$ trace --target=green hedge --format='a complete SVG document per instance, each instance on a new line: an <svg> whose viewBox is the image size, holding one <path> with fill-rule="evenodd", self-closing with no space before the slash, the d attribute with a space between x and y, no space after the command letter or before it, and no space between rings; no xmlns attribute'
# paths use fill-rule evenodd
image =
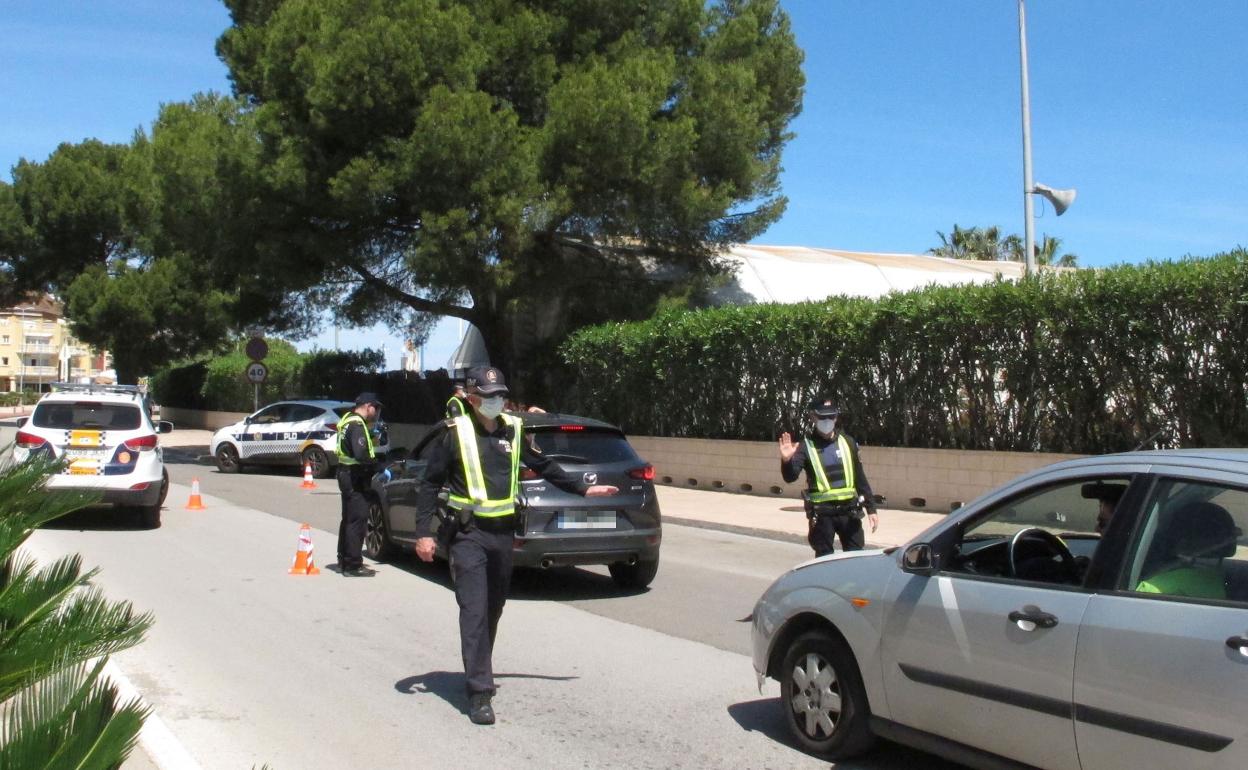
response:
<svg viewBox="0 0 1248 770"><path fill-rule="evenodd" d="M573 410L602 417L635 434L765 440L802 426L804 406L816 394L829 393L845 410L850 433L867 445L1093 453L1130 449L1160 431L1151 445L1192 447L1248 444L1248 252L1239 249L1212 258L1043 275L1023 281L927 288L878 299L839 298L816 304L739 306L659 316L646 322L597 326L575 333L561 348L562 357L578 376L569 393Z"/></svg>

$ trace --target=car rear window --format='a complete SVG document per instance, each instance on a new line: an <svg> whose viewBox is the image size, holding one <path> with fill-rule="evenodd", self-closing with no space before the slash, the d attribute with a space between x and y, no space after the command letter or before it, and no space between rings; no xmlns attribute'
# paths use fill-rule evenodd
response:
<svg viewBox="0 0 1248 770"><path fill-rule="evenodd" d="M614 432L588 429L572 430L562 430L558 428L530 430L537 448L544 454L562 462L596 464L628 461L641 462L623 435Z"/></svg>
<svg viewBox="0 0 1248 770"><path fill-rule="evenodd" d="M135 430L141 426L141 412L137 405L83 401L71 402L44 403L37 406L32 415L31 422L35 427L53 429Z"/></svg>

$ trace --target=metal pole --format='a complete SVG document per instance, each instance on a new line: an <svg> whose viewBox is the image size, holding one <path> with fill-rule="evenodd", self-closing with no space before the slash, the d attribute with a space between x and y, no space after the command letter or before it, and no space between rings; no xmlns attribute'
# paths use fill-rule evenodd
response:
<svg viewBox="0 0 1248 770"><path fill-rule="evenodd" d="M1019 37L1020 43L1022 119L1024 180L1023 184L1025 244L1024 262L1025 274L1029 276L1035 272L1034 237L1034 217L1032 191L1033 187L1032 174L1028 66L1024 0L1018 0Z"/></svg>

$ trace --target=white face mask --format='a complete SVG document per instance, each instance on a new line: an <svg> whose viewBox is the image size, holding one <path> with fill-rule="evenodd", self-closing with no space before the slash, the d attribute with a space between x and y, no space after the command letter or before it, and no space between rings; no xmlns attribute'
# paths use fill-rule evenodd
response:
<svg viewBox="0 0 1248 770"><path fill-rule="evenodd" d="M479 408L480 413L487 418L493 419L503 412L505 400L502 396L483 398Z"/></svg>
<svg viewBox="0 0 1248 770"><path fill-rule="evenodd" d="M830 418L828 419L820 419L816 421L816 428L819 433L826 436L830 435L834 432L836 425L836 418Z"/></svg>

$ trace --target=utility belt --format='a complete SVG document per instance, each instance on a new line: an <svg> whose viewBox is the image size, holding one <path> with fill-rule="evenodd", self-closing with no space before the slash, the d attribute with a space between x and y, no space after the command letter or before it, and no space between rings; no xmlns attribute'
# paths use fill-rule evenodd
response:
<svg viewBox="0 0 1248 770"><path fill-rule="evenodd" d="M810 490L803 490L802 497L805 511L807 518L813 521L825 517L847 517L862 518L864 514L862 507L857 499L837 502L813 502L810 498Z"/></svg>
<svg viewBox="0 0 1248 770"><path fill-rule="evenodd" d="M515 513L499 516L478 516L469 508L451 508L440 494L437 512L440 522L438 533L449 540L457 532L466 532L474 528L486 532L502 533L520 531L523 513L522 501L517 500Z"/></svg>

